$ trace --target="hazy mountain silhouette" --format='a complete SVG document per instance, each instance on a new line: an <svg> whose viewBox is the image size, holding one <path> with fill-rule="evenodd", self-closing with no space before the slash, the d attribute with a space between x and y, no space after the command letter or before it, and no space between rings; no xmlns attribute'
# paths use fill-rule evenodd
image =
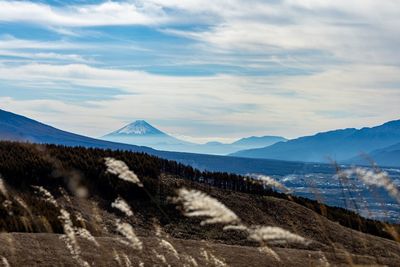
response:
<svg viewBox="0 0 400 267"><path fill-rule="evenodd" d="M292 173L305 172L317 168L313 165L300 162L291 162L274 160L254 159L238 158L234 157L175 152L161 151L146 147L118 143L101 140L96 139L63 131L23 116L8 112L0 109L0 140L22 141L26 142L46 144L55 144L69 146L80 146L90 148L97 148L143 152L160 157L186 164L202 170L217 171L242 174L251 173L256 173L284 175ZM318 169L319 172L333 172L332 167L328 165L321 165Z"/></svg>
<svg viewBox="0 0 400 267"><path fill-rule="evenodd" d="M368 164L375 163L379 166L400 166L400 143L396 143L398 144L393 145L383 148L375 150L371 152L367 155L361 155L353 158L349 160L350 163L363 164Z"/></svg>
<svg viewBox="0 0 400 267"><path fill-rule="evenodd" d="M278 136L272 136L254 137L243 138L232 143L210 142L203 144L198 144L181 140L170 135L156 128L144 120L137 120L132 123L127 125L120 129L104 136L101 139L129 144L149 146L155 149L161 150L196 153L209 154L224 155L244 149L259 148L271 145L281 141L286 141L285 138Z"/></svg>
<svg viewBox="0 0 400 267"><path fill-rule="evenodd" d="M231 155L241 157L287 160L317 162L329 162L330 160L343 161L357 156L363 153L372 153L371 156L378 154L372 151L387 147L400 142L400 120L388 122L382 125L374 127L367 127L360 129L352 128L319 133L315 135L311 136L302 137L284 142L280 142L265 148L245 150L231 154Z"/></svg>
<svg viewBox="0 0 400 267"><path fill-rule="evenodd" d="M232 143L231 145L233 145L239 147L251 147L255 148L260 147L258 148L269 146L279 142L283 142L288 140L287 139L283 137L279 136L262 136L260 137L254 136L250 137L246 137Z"/></svg>

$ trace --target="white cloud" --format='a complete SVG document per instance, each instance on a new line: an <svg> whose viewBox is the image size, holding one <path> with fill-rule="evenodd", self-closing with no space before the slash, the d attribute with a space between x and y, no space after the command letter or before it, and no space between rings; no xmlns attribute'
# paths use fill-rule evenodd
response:
<svg viewBox="0 0 400 267"><path fill-rule="evenodd" d="M73 43L61 40L59 41L43 41L33 40L19 39L14 37L10 35L2 35L0 38L0 49L17 50L27 49L44 50L57 50L78 49L87 48L91 46L81 44Z"/></svg>
<svg viewBox="0 0 400 267"><path fill-rule="evenodd" d="M354 65L345 69L338 69L312 75L275 77L256 77L221 75L210 77L170 77L134 71L101 69L80 64L62 65L29 64L24 66L0 66L0 75L4 82L14 85L18 85L21 91L29 90L29 86L44 86L48 83L57 96L57 84L68 82L73 88L86 87L94 88L98 87L120 89L126 93L104 100L83 100L79 103L61 103L45 104L47 108L51 107L55 111L51 113L45 110L39 111L45 101L51 103L56 100L16 101L5 104L2 100L2 106L26 114L36 114L57 126L96 136L100 135L119 127L130 120L143 118L152 121L190 121L194 123L221 126L217 131L206 129L200 132L201 127L188 127L184 129L172 126L166 127L166 131L193 137L218 136L229 138L255 134L280 134L291 133L291 137L336 128L379 124L385 121L397 118L399 113L398 100L400 96L400 67ZM220 129L231 129L223 135ZM18 81L30 81L27 85ZM101 123L102 119L108 123Z"/></svg>
<svg viewBox="0 0 400 267"><path fill-rule="evenodd" d="M158 7L154 5L144 3L139 6L129 2L113 2L109 1L93 5L73 5L65 7L53 7L48 5L25 1L0 1L0 21L13 22L29 22L49 26L87 27L93 26L114 25L149 25L159 23L165 20L162 10Z"/></svg>
<svg viewBox="0 0 400 267"><path fill-rule="evenodd" d="M245 4L235 3L236 10L229 12L223 11L223 5L219 6L218 13L211 7L208 12L213 12L220 20L205 30L184 30L168 29L164 32L194 39L209 44L220 49L239 51L282 51L305 51L309 50L326 52L332 56L330 60L375 64L398 64L400 57L396 51L400 43L400 10L398 6L398 1L365 1L283 1L279 3L271 4L253 1Z"/></svg>
<svg viewBox="0 0 400 267"><path fill-rule="evenodd" d="M397 52L400 42L400 11L397 0L378 1L374 0L344 0L330 1L308 0L291 0L273 1L251 0L245 2L236 0L223 0L219 1L201 0L144 0L142 1L108 1L92 5L74 4L61 7L57 7L25 1L0 1L0 21L34 23L55 29L68 35L75 33L67 27L85 27L109 25L147 25L153 27L162 27L165 33L176 34L199 41L223 50L277 51L294 50L317 50L332 54L332 60L337 59L344 61L384 64L398 64L400 59ZM203 26L195 30L177 30L173 26L187 24Z"/></svg>
<svg viewBox="0 0 400 267"><path fill-rule="evenodd" d="M14 111L33 116L62 128L96 136L107 132L132 119L144 118L153 121L188 121L218 126L230 132L224 134L219 130L205 132L202 127L189 126L177 128L170 125L164 130L197 139L206 136L221 136L227 138L258 134L291 134L295 136L336 128L371 125L398 118L400 93L400 55L397 51L400 44L400 10L396 0L339 0L335 1L299 0L266 1L258 0L241 1L237 0L161 0L104 2L99 4L85 5L77 4L57 7L25 1L0 1L0 22L30 23L53 29L63 35L73 36L81 28L110 25L146 25L172 35L177 35L194 40L193 55L173 55L158 64L219 64L250 69L270 67L272 63L289 68L313 69L314 73L292 76L286 75L284 70L278 76L272 73L267 76L219 75L204 77L175 77L150 74L146 72L92 67L79 53L80 49L88 48L99 43L86 44L63 41L21 40L4 34L0 39L0 54L25 56L33 62L22 64L0 63L1 86L9 84L21 91L30 90L53 89L55 95L65 89L65 84L75 87L120 89L125 93L105 100L82 100L77 103L62 102L52 99L31 100L1 99L1 105ZM40 63L43 59L64 60L74 64L56 65ZM50 107L57 115L44 111L43 106ZM174 27L190 24L198 27Z"/></svg>
<svg viewBox="0 0 400 267"><path fill-rule="evenodd" d="M77 54L63 54L51 52L40 52L36 53L22 52L10 50L0 50L0 56L13 57L26 59L37 60L51 60L72 62L87 63L90 61L86 59L82 56Z"/></svg>

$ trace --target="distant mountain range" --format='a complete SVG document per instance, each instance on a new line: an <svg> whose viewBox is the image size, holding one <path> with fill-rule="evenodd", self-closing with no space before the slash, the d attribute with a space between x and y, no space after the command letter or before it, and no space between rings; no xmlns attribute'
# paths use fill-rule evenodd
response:
<svg viewBox="0 0 400 267"><path fill-rule="evenodd" d="M44 143L71 146L77 146L125 150L147 153L183 163L204 170L229 172L242 174L251 173L260 173L272 175L282 175L294 173L306 173L310 170L321 172L333 172L332 166L322 164L306 163L307 162L329 162L329 158L345 163L354 163L369 164L364 156L359 157L360 153L365 153L378 164L382 166L400 166L400 120L388 122L382 125L370 128L337 130L277 143L265 148L245 150L235 153L231 156L223 156L176 152L161 151L144 146L139 146L101 140L96 139L63 131L28 118L12 113L0 110L0 140L23 141L35 143ZM147 126L141 129L136 128L136 134L149 135L147 123L141 122L142 126ZM234 142L257 142L260 138L251 137ZM157 136L159 130L150 127L151 131ZM128 129L124 129L129 133Z"/></svg>
<svg viewBox="0 0 400 267"><path fill-rule="evenodd" d="M258 148L265 147L280 142L288 140L279 136L272 136L254 137L243 138L235 142L227 144L219 142L210 142L203 144L197 144L181 140L163 132L143 120L139 120L127 125L120 129L104 136L100 139L116 142L130 144L148 146L160 150L197 153L207 154L224 155L245 149Z"/></svg>
<svg viewBox="0 0 400 267"><path fill-rule="evenodd" d="M316 164L309 164L301 162L290 162L274 160L256 159L249 159L233 157L188 153L161 151L146 147L119 143L95 139L63 131L31 119L9 112L0 109L0 140L9 141L14 141L71 146L79 146L91 148L97 148L117 150L124 150L138 152L143 152L163 158L176 161L183 164L189 165L195 168L202 170L225 172L241 174L256 173L271 175L285 175L295 173L305 173L311 170L316 171ZM318 172L329 173L335 172L332 166L322 164L317 166Z"/></svg>
<svg viewBox="0 0 400 267"><path fill-rule="evenodd" d="M400 142L400 120L395 121L391 121L376 127L358 129L352 128L319 133L315 135L311 136L302 137L284 142L280 142L264 148L244 150L230 154L233 156L255 158L274 159L296 161L321 162L328 162L332 160L340 162L361 162L360 154L367 154L379 164L386 165L400 165L400 156L398 147ZM363 163L368 163L364 159Z"/></svg>

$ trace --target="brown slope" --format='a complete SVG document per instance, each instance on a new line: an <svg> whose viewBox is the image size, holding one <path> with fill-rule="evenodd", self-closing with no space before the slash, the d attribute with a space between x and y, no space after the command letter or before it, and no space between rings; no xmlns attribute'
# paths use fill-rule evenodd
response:
<svg viewBox="0 0 400 267"><path fill-rule="evenodd" d="M392 257L400 260L400 244L386 239L366 234L344 227L339 224L319 215L313 211L293 202L272 197L265 197L227 191L191 183L191 185L186 181L169 177L165 177L165 183L173 184L177 187L186 186L194 187L200 190L208 192L212 196L218 199L236 213L243 221L249 225L265 225L278 226L307 238L313 241L308 248L318 249L324 251L332 251L343 249L351 253L359 254L363 255Z"/></svg>
<svg viewBox="0 0 400 267"><path fill-rule="evenodd" d="M144 244L144 250L140 252L130 249L118 242L116 237L97 237L100 248L95 247L89 241L78 239L82 249L82 257L93 266L124 266L123 264L119 264L115 257L114 250L121 255L125 253L131 262L132 266L138 266L142 262L146 266L180 266L184 263L189 264L188 256L193 257L199 266L219 266L204 257L204 250L209 255L211 254L228 266L240 267L259 266L327 266L327 261L332 266L349 266L350 264L368 266L398 266L400 261L394 259L382 257L376 258L369 256L363 256L340 252L335 253L284 248L275 249L281 259L280 263L264 253L260 252L254 247L220 244L207 241L172 239L167 239L179 253L179 259L170 251L160 245L160 239L153 237L140 237ZM65 244L60 239L58 234L40 234L18 233L6 234L2 233L0 237L0 255L6 258L10 266L77 266L76 262L65 248ZM163 255L167 263L163 262L157 255Z"/></svg>
<svg viewBox="0 0 400 267"><path fill-rule="evenodd" d="M187 261L188 255L192 256L200 266L218 266L206 261L202 251L207 251L230 266L324 266L326 259L332 266L346 266L351 264L396 266L400 265L400 248L398 243L392 241L351 230L329 220L304 207L292 202L271 197L255 197L247 194L237 193L216 189L170 176L163 176L161 186L190 187L205 191L217 198L238 214L246 224L272 225L281 227L303 236L312 241L309 246L272 247L280 257L282 262L278 262L270 256L258 251L257 244L246 241L241 235L234 232L221 232L218 226L200 227L194 219L175 220L162 224L165 239L171 242L182 258L178 259L171 252L160 246L160 238L156 237L155 222L143 215L141 210L135 210L135 217L129 221L134 227L139 237L144 244L144 248L141 252L130 249L118 242L114 227L115 220L119 215L103 209L93 200L80 199L71 197L71 203L61 197L56 200L73 214L81 213L89 229L94 229L93 232L101 246L98 248L86 240L79 240L82 251L82 257L94 266L119 266L114 258L113 251L127 254L134 267L143 262L147 266L181 266L183 261ZM0 255L6 258L12 266L76 266L76 262L70 255L63 242L59 239L60 235L52 233L2 233L0 237ZM166 256L167 264L163 263L155 254Z"/></svg>

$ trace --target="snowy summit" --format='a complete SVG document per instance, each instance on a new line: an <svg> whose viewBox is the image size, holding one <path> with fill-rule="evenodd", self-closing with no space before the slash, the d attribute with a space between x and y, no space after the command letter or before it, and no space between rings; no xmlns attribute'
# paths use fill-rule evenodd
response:
<svg viewBox="0 0 400 267"><path fill-rule="evenodd" d="M120 129L110 134L111 135L142 135L140 136L147 135L154 135L163 134L163 132L162 132L143 120L138 120L128 125L127 125Z"/></svg>

